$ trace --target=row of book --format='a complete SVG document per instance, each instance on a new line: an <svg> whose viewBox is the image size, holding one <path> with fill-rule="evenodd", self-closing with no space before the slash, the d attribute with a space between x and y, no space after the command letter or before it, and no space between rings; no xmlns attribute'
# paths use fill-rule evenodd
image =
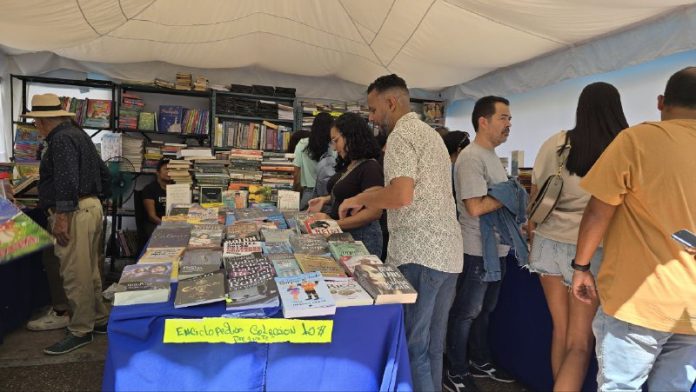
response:
<svg viewBox="0 0 696 392"><path fill-rule="evenodd" d="M61 109L75 114L75 121L82 126L89 128L110 128L112 115L112 101L100 99L82 99L64 96L60 98Z"/></svg>
<svg viewBox="0 0 696 392"><path fill-rule="evenodd" d="M306 101L301 102L303 116L302 117L302 129L310 130L315 117L318 113L325 112L330 114L334 117L337 117L344 113L350 112L359 114L366 119L369 117L369 110L366 106L356 102L342 102L336 101L321 103L322 102Z"/></svg>
<svg viewBox="0 0 696 392"><path fill-rule="evenodd" d="M221 148L260 149L265 150L283 152L287 150L288 145L292 132L292 128L280 125L267 121L260 123L236 121L221 121L216 123L213 146Z"/></svg>
<svg viewBox="0 0 696 392"><path fill-rule="evenodd" d="M197 206L187 208L185 216L177 205L172 220L167 219L155 231L148 247L138 264L126 267L120 283L122 287L115 295L115 306L133 303L162 302L169 300L169 280L179 280L174 301L176 308L225 300L227 311L236 312L254 309L282 307L284 317L304 317L334 314L336 306L352 306L388 303L413 303L418 295L399 271L392 266L383 264L376 256L370 255L362 242L356 241L347 233L342 233L335 221L314 219L300 212L282 214L271 207L227 210L213 209L207 211Z"/></svg>
<svg viewBox="0 0 696 392"><path fill-rule="evenodd" d="M157 117L156 127L158 132L162 133L206 135L209 133L210 111L206 109L187 108L177 105L160 105Z"/></svg>

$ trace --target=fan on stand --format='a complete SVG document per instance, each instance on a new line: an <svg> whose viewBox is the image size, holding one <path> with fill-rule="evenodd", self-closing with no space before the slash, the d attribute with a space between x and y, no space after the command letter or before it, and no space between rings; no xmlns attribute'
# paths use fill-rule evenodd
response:
<svg viewBox="0 0 696 392"><path fill-rule="evenodd" d="M110 272L115 274L115 259L118 253L118 243L116 231L120 224L120 217L118 214L119 209L133 196L135 181L137 174L133 165L127 158L120 156L115 156L108 159L105 163L109 171L111 179L111 222L111 229L108 248L110 257Z"/></svg>

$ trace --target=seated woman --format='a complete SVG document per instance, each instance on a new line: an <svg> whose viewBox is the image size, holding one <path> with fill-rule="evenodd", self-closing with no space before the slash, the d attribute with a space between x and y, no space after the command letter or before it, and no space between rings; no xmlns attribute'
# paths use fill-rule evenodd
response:
<svg viewBox="0 0 696 392"><path fill-rule="evenodd" d="M309 211L319 218L331 218L336 220L343 231L351 233L354 239L362 241L371 254L380 256L382 252L383 239L379 221L383 211L381 209L365 208L352 215L339 220L338 208L343 201L362 192L377 189L384 185L383 169L377 161L381 152L377 140L363 118L354 113L346 113L337 118L331 130L331 142L338 154L335 174L328 183L328 188L330 195L312 199L309 203ZM323 206L329 203L331 207L328 215L320 212Z"/></svg>
<svg viewBox="0 0 696 392"><path fill-rule="evenodd" d="M144 225L144 231L146 239L150 237L156 226L161 223L161 217L166 214L166 185L172 183L168 174L167 165L170 160L162 159L158 162L156 174L156 180L143 188L142 193L143 204L146 215Z"/></svg>

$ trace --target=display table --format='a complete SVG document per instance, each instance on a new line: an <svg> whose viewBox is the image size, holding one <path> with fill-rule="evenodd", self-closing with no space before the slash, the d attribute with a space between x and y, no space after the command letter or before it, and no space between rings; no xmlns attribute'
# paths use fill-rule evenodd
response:
<svg viewBox="0 0 696 392"><path fill-rule="evenodd" d="M401 305L391 305L339 308L334 318L333 344L203 344L162 344L164 320L168 318L191 318L216 317L224 312L224 304L220 303L189 308L175 309L171 301L167 303L113 307L108 330L109 343L103 381L103 390L131 391L170 390L300 391L352 391L357 390L412 391L408 354L403 325L403 311Z"/></svg>
<svg viewBox="0 0 696 392"><path fill-rule="evenodd" d="M507 271L503 281L498 304L491 316L489 337L494 359L501 367L508 371L520 382L532 390L553 390L553 380L550 362L550 351L552 324L550 315L539 279L537 274L531 274L528 270L518 267L514 257L507 256ZM597 387L596 381L597 363L593 353L583 388L587 391L596 391Z"/></svg>

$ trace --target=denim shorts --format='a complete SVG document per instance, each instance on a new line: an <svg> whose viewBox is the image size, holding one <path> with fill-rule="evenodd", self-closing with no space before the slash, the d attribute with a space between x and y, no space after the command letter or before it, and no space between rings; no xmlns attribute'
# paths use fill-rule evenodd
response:
<svg viewBox="0 0 696 392"><path fill-rule="evenodd" d="M537 233L534 237L529 258L528 270L542 275L561 276L565 285L571 286L572 282L573 270L570 265L573 258L575 258L576 248L576 244L568 244L549 239ZM602 248L598 248L590 262L591 263L590 270L596 279L602 258Z"/></svg>

